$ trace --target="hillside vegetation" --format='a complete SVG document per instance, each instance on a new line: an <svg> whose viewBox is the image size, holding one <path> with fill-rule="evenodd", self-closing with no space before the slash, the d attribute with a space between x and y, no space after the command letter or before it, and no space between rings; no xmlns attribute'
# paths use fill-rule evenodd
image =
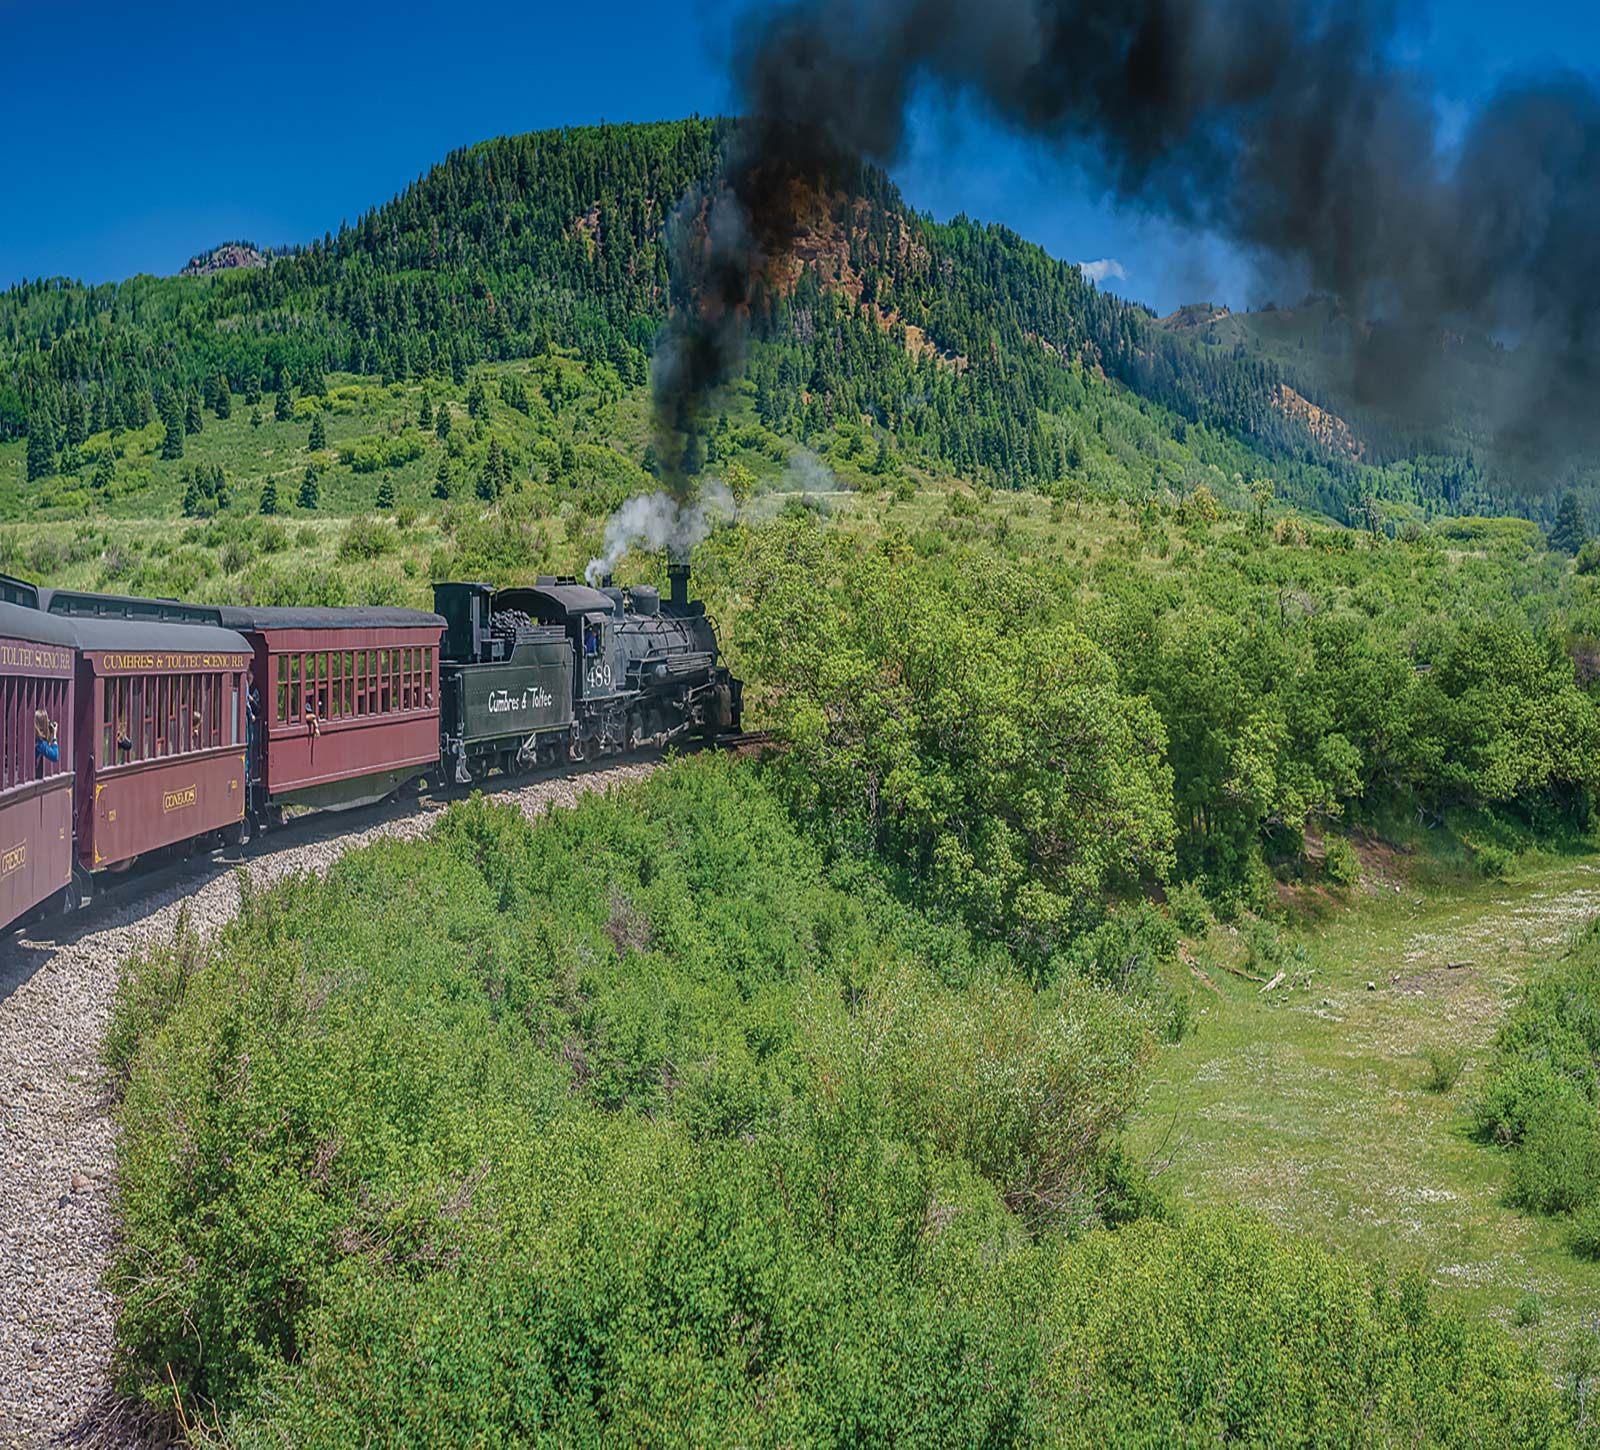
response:
<svg viewBox="0 0 1600 1450"><path fill-rule="evenodd" d="M663 221L685 194L712 183L728 123L694 121L551 132L496 140L453 154L385 206L264 267L87 288L54 280L25 283L0 296L0 445L0 512L44 504L95 510L165 481L204 427L230 433L231 492L249 508L266 478L284 485L282 442L261 449L240 426L253 413L322 405L329 375L343 370L369 383L465 386L475 363L570 356L583 362L588 394L640 398L668 294ZM942 224L908 210L883 174L867 169L832 197L817 197L792 263L771 275L747 372L759 424L814 448L863 436L868 456L1007 487L1189 493L1201 484L1242 497L1250 480L1270 477L1281 497L1336 519L1404 521L1440 510L1549 513L1548 478L1491 479L1460 459L1386 447L1362 451L1308 416L1289 384L1312 390L1279 355L1158 326L1143 309L1095 290L1078 271L1004 229L959 218ZM647 467L642 436L622 446L630 462Z"/></svg>
<svg viewBox="0 0 1600 1450"><path fill-rule="evenodd" d="M292 881L246 900L240 920L210 949L184 938L132 967L120 993L109 1064L122 1086L124 1248L115 1279L129 1382L169 1405L173 1386L227 1444L481 1443L1082 1444L1208 1439L1551 1444L1570 1434L1572 1408L1531 1359L1435 1305L1419 1278L1378 1279L1251 1220L1206 1215L1170 1224L1115 1145L1152 1038L1140 1003L1069 973L1029 988L962 931L903 909L859 871L829 870L747 770L699 762L537 826L478 802L451 810L432 842L359 851L322 881Z"/></svg>

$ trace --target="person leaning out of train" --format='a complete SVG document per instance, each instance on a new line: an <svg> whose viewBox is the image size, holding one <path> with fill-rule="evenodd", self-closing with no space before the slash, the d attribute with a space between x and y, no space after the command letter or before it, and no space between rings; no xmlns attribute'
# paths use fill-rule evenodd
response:
<svg viewBox="0 0 1600 1450"><path fill-rule="evenodd" d="M39 709L35 716L35 769L36 777L42 777L46 772L47 764L59 763L58 727L45 709Z"/></svg>

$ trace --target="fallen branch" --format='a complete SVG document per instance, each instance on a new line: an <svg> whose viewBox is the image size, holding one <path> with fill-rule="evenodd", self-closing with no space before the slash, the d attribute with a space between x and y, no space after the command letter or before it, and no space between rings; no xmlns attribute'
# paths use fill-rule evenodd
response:
<svg viewBox="0 0 1600 1450"><path fill-rule="evenodd" d="M1282 984L1286 976L1286 972L1281 968L1265 985L1260 988L1261 993L1269 992Z"/></svg>

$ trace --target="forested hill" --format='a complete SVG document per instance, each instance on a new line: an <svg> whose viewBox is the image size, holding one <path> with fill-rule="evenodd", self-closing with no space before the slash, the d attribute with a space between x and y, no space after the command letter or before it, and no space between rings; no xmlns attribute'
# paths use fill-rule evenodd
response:
<svg viewBox="0 0 1600 1450"><path fill-rule="evenodd" d="M453 154L389 203L265 267L90 287L58 281L27 282L0 296L0 442L27 436L27 478L76 470L79 446L96 433L182 418L225 393L314 388L333 370L397 379L450 375L459 384L473 363L566 350L615 369L622 387L643 388L667 293L665 221L687 191L711 183L730 122L697 120L555 131L490 141ZM763 424L808 441L842 421L870 420L883 446L950 472L1004 487L1224 488L1270 474L1280 496L1339 518L1370 517L1376 499L1421 510L1495 508L1485 490L1408 461L1373 467L1360 443L1303 402L1281 362L1257 349L1212 347L1089 285L1079 271L1005 229L960 218L942 224L909 211L884 173L868 169L817 208L796 243L799 262L775 275L750 361L749 383Z"/></svg>

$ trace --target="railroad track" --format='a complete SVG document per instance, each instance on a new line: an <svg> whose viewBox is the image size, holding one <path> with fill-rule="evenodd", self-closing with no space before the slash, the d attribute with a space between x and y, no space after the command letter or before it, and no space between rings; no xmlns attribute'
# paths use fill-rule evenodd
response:
<svg viewBox="0 0 1600 1450"><path fill-rule="evenodd" d="M713 743L716 748L739 750L751 746L771 744L774 739L774 733L768 729L758 731L748 731L718 736Z"/></svg>

